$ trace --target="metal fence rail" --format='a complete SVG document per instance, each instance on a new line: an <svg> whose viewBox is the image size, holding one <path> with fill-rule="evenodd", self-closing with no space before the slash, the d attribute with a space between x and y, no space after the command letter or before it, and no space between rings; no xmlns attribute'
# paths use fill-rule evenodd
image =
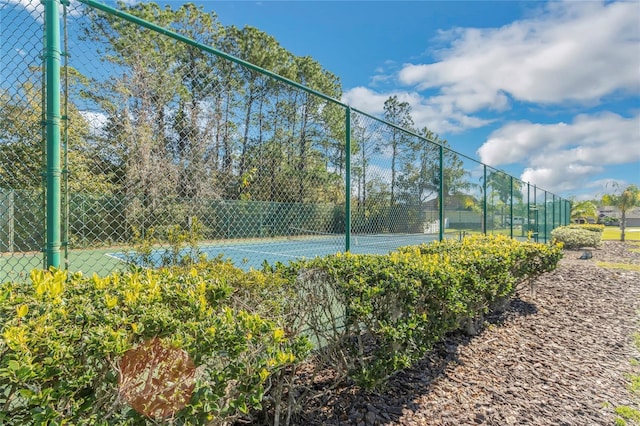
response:
<svg viewBox="0 0 640 426"><path fill-rule="evenodd" d="M462 236L469 233L497 233L547 242L554 227L568 223L570 202L458 153L426 129L415 129L405 104L390 99L384 121L341 103L338 79L310 58L294 57L279 46L276 41L255 29L221 29L214 15L188 4L173 10L142 3L120 10L89 0L64 6L54 0L3 4L2 80L0 100L0 280L14 279L34 268L50 265L88 272L107 273L125 266L142 244L156 261L196 241L200 251L210 256L222 254L247 267L304 256L311 257L337 251L384 252L405 244Z"/></svg>

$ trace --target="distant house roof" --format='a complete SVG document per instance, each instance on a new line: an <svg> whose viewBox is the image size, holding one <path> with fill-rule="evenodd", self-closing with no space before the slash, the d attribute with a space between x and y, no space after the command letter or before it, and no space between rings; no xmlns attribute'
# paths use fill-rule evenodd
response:
<svg viewBox="0 0 640 426"><path fill-rule="evenodd" d="M620 210L614 206L602 206L598 208L599 214L615 218L620 218L621 214ZM636 218L640 219L640 207L635 207L626 211L626 218Z"/></svg>

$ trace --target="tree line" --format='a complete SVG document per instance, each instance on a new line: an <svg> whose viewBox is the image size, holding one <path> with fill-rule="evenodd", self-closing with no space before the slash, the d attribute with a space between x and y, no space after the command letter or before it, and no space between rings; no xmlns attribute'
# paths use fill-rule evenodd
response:
<svg viewBox="0 0 640 426"><path fill-rule="evenodd" d="M182 202L192 206L215 200L229 200L342 206L344 212L346 164L345 107L240 65L110 15L88 9L78 44L65 75L68 99L65 113L69 192L125 200L115 208L125 210L126 222L133 223L144 215L147 223L181 216L174 206ZM420 224L420 209L431 200L433 208L437 207L439 188L458 208L479 209L478 199L470 194L483 186L471 179L460 157L448 148L447 142L425 127L416 128L409 104L392 95L384 104L384 120L406 130L384 125L354 112L351 124L352 191L355 196L354 209L364 228L376 226L378 231L391 231L392 223L409 214L410 205L416 224ZM342 95L340 79L309 56L294 56L273 37L253 27L222 26L215 13L189 3L174 9L153 3L121 4L120 9L296 82L338 100ZM40 188L42 181L42 109L40 81L42 70L32 66L30 80L12 93L4 91L0 95L6 113L0 125L0 186L16 189ZM97 50L101 68L109 70L108 78L98 77L73 61L83 47ZM504 204L508 200L501 172L492 177L492 189ZM444 146L443 168L440 172L440 145ZM326 227L339 228L343 221L335 220ZM310 223L317 219L309 212Z"/></svg>

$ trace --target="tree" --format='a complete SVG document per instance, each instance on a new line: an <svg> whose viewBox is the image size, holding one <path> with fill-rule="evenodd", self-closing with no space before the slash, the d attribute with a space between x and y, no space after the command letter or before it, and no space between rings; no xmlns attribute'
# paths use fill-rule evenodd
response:
<svg viewBox="0 0 640 426"><path fill-rule="evenodd" d="M581 220L586 221L590 218L594 220L598 219L598 210L596 205L592 201L586 200L585 201L573 202L571 208L571 221L579 221Z"/></svg>
<svg viewBox="0 0 640 426"><path fill-rule="evenodd" d="M473 186L463 178L467 175L462 161L456 153L448 148L448 141L441 138L426 127L417 132L425 139L414 140L410 146L412 154L406 158L417 159L417 162L408 162L404 164L403 174L399 178L398 186L403 189L404 195L417 204L421 204L427 201L435 194L439 194L440 188L440 178L442 174L443 188L443 196L457 196ZM443 146L443 170L440 174L440 145Z"/></svg>
<svg viewBox="0 0 640 426"><path fill-rule="evenodd" d="M176 67L175 72L181 79L177 108L172 108L168 113L173 131L168 131L169 149L178 168L178 185L177 192L179 197L188 199L209 198L217 196L220 190L213 183L219 152L213 152L213 141L221 120L217 108L211 108L212 104L218 106L220 93L218 73L214 72L218 67L218 62L210 55L196 47L180 42L176 47ZM216 45L219 41L222 30L214 13L208 13L192 4L185 4L172 13L173 27L182 34L207 45Z"/></svg>
<svg viewBox="0 0 640 426"><path fill-rule="evenodd" d="M357 113L352 113L351 120L352 137L351 139L353 159L352 174L356 180L357 200L358 211L362 211L366 208L367 198L367 186L368 182L367 175L367 170L371 161L370 157L372 152L375 141L375 134L370 127L365 117Z"/></svg>
<svg viewBox="0 0 640 426"><path fill-rule="evenodd" d="M93 23L94 29L93 36L106 39L111 50L102 58L116 66L120 73L107 81L95 82L94 87L102 89L99 93L93 91L95 99L107 113L107 124L104 129L102 143L120 145L119 158L110 158L123 170L119 175L125 179L119 183L122 194L132 203L128 211L133 212L138 204L152 211L157 211L162 198L167 194L177 194L179 174L179 165L172 161L176 143L170 136L171 122L170 105L185 106L180 104L178 94L185 93L181 88L183 81L178 60L180 52L178 47L168 39L111 15L95 14ZM125 8L128 12L163 26L167 26L175 19L171 9L162 10L156 3L140 4ZM180 123L175 129L180 139L184 137L186 124ZM186 116L182 107L179 122Z"/></svg>
<svg viewBox="0 0 640 426"><path fill-rule="evenodd" d="M264 139L265 109L270 93L274 88L271 83L271 79L251 69L244 67L237 67L238 79L241 84L239 88L243 96L242 105L242 126L241 149L239 161L239 175L243 175L249 168L249 151L252 145L261 145ZM282 48L275 38L251 26L246 26L242 29L233 26L226 28L223 46L226 52L262 68L276 72L288 63L286 50ZM250 131L256 128L257 132Z"/></svg>
<svg viewBox="0 0 640 426"><path fill-rule="evenodd" d="M21 87L18 96L11 96L7 93L0 93L0 102L7 113L0 123L0 186L15 189L29 189L40 188L43 184L42 173L45 168L43 161L42 125L43 121L41 88L29 81ZM112 190L109 177L100 170L94 156L93 148L88 143L90 128L89 123L74 104L69 102L66 109L68 118L62 121L63 128L68 124L66 144L68 152L69 176L69 186L72 191L89 191L107 193ZM82 77L74 70L70 68L69 73L73 78L72 85ZM62 144L66 134L62 131ZM60 164L64 164L63 158Z"/></svg>
<svg viewBox="0 0 640 426"><path fill-rule="evenodd" d="M414 153L409 145L410 141L409 134L394 127L390 130L391 134L389 140L383 141L379 149L390 149L391 161L391 182L390 205L393 206L396 201L396 196L397 178L400 164L399 163L404 160L403 154ZM411 107L408 102L400 102L397 96L395 95L388 98L384 104L384 119L388 122L408 131L412 131L414 123L411 113Z"/></svg>
<svg viewBox="0 0 640 426"><path fill-rule="evenodd" d="M607 194L603 196L602 201L603 205L610 205L618 208L621 213L620 225L621 233L621 241L625 242L626 216L627 212L633 208L640 205L640 188L635 185L630 185L619 193ZM616 186L616 190L620 188Z"/></svg>
<svg viewBox="0 0 640 426"><path fill-rule="evenodd" d="M402 195L410 205L420 206L439 191L439 174L440 167L439 162L440 144L446 145L447 141L441 139L426 127L424 127L417 133L428 140L417 140L412 142L411 149L413 156L417 161L408 162L404 164L403 173L398 179L398 186L402 191Z"/></svg>
<svg viewBox="0 0 640 426"><path fill-rule="evenodd" d="M495 206L494 197L497 196L501 214L501 224L505 226L505 208L512 198L516 201L522 202L523 196L521 189L522 187L522 182L514 179L509 175L500 171L494 170L488 174L487 179L488 193L491 198L491 206ZM513 215L512 211L509 215Z"/></svg>

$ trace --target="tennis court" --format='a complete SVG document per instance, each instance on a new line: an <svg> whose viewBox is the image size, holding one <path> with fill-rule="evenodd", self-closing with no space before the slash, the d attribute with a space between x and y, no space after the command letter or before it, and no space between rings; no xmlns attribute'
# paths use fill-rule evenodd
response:
<svg viewBox="0 0 640 426"><path fill-rule="evenodd" d="M345 235L325 233L291 228L292 235L276 237L233 240L203 241L199 246L199 251L210 259L218 257L231 260L233 264L243 269L260 268L265 261L270 264L281 262L285 263L298 259L319 257L346 251ZM130 247L119 246L110 248L82 249L68 250L66 267L70 271L75 272L80 271L87 275L97 274L104 275L124 269L131 263L140 263L135 260L141 257ZM417 245L438 240L438 234L428 233L407 234L403 233L387 234L353 234L350 238L350 252L356 254L385 254L402 246ZM4 256L0 264L0 282L26 279L30 270L44 267L43 254L38 252L24 253L19 256ZM171 255L171 249L166 246L158 246L153 249L148 257L149 263L156 266L161 265L163 258ZM445 230L445 238L460 238L474 233L473 231ZM189 253L189 249L185 248L179 252L180 257Z"/></svg>
<svg viewBox="0 0 640 426"><path fill-rule="evenodd" d="M265 261L271 264L278 262L285 262L306 258L311 258L333 254L345 251L345 235L314 232L307 232L303 234L277 238L255 239L249 241L223 242L204 244L199 247L201 253L205 254L210 260L220 255L226 259L230 259L235 265L244 269L255 268L260 268ZM356 254L385 254L399 247L424 243L437 240L438 234L368 234L364 235L352 235L350 239L350 252ZM159 248L151 252L150 259L153 264L161 265L163 256L167 255L169 249ZM121 251L104 254L110 258L124 263L131 258L131 253ZM180 253L184 255L189 253L189 249L185 249Z"/></svg>

